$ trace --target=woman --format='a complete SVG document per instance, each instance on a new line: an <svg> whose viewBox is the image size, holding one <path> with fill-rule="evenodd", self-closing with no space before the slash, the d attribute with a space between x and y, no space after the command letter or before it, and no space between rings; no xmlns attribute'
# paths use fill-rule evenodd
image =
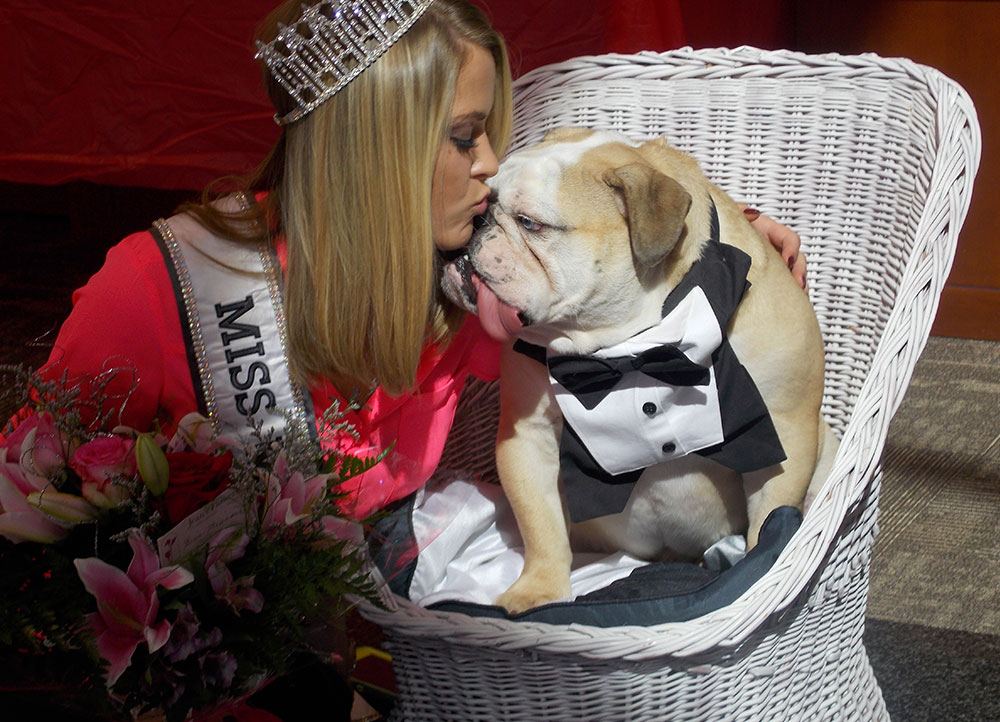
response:
<svg viewBox="0 0 1000 722"><path fill-rule="evenodd" d="M309 427L331 403L360 399L364 407L346 414L358 437L322 438L323 443L361 456L391 451L374 469L350 481L346 512L359 519L424 485L437 465L467 375L496 378L498 349L478 323L444 300L436 284L439 252L461 248L471 237L474 218L486 209L486 180L496 172L511 126L510 73L504 42L476 8L460 0L414 1L412 16L396 15L398 2L370 0L361 28L330 2L305 9L295 0L279 7L261 26L258 47L267 86L282 133L269 158L245 189L188 205L150 231L131 235L110 251L105 265L74 297L74 308L60 333L45 371L84 384L100 378L109 426L120 422L142 429L158 423L169 431L184 414L200 408L238 427L248 412L292 407ZM761 217L762 229L805 277L796 234ZM333 61L328 54L342 51L348 33L362 49Z"/></svg>

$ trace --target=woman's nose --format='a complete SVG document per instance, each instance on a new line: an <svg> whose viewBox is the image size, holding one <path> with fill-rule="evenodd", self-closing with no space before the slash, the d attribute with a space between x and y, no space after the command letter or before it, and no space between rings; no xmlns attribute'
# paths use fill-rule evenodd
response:
<svg viewBox="0 0 1000 722"><path fill-rule="evenodd" d="M496 175L498 168L498 160L488 137L484 136L483 141L478 144L476 157L472 169L472 176L478 178L488 178Z"/></svg>

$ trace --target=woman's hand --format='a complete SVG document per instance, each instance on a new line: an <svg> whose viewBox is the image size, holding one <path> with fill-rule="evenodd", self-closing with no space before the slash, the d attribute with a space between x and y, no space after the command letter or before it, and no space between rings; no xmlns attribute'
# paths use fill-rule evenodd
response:
<svg viewBox="0 0 1000 722"><path fill-rule="evenodd" d="M806 289L806 259L804 253L800 252L801 240L798 234L786 226L775 221L769 217L741 203L739 205L748 221L776 248L787 265L793 276L802 288Z"/></svg>

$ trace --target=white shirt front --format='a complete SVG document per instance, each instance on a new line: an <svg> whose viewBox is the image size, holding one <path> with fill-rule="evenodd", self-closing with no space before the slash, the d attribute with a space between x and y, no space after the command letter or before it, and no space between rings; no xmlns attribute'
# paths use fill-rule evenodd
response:
<svg viewBox="0 0 1000 722"><path fill-rule="evenodd" d="M592 355L599 358L634 357L649 349L664 345L673 345L693 362L710 370L710 382L702 386L675 386L657 380L638 371L627 372L596 407L589 410L569 391L550 376L556 399L565 418L600 466L610 474L619 474L640 469L719 444L724 438L715 373L712 356L724 339L716 316L702 288L696 285L659 324L621 343L596 351Z"/></svg>

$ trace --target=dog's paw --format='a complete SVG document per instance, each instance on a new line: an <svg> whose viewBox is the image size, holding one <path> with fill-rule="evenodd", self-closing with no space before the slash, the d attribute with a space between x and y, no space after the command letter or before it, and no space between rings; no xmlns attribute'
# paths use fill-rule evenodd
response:
<svg viewBox="0 0 1000 722"><path fill-rule="evenodd" d="M504 608L508 613L515 614L552 602L569 597L571 592L568 578L560 582L551 577L543 579L536 577L526 577L522 576L505 592L497 598L496 604Z"/></svg>

